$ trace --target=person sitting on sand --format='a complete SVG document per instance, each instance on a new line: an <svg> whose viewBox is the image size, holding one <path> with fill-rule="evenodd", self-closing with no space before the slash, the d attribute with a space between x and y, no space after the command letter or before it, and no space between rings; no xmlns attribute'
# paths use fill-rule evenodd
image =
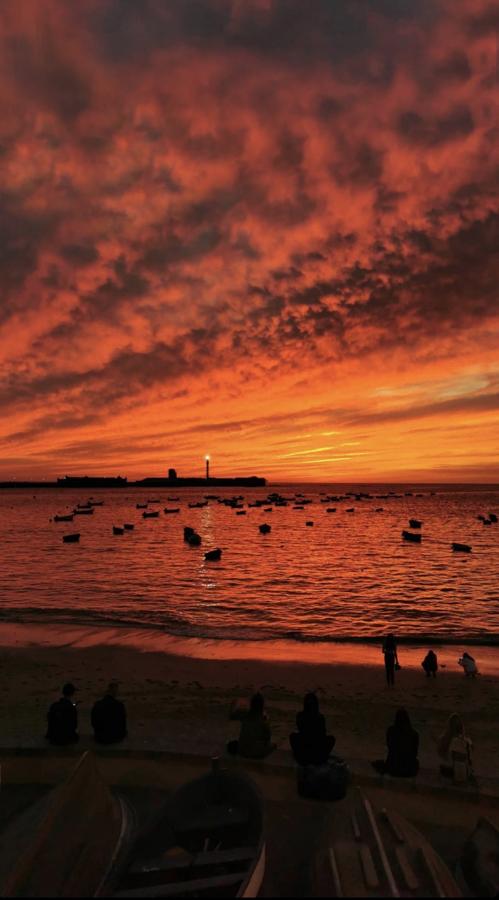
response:
<svg viewBox="0 0 499 900"><path fill-rule="evenodd" d="M382 651L384 655L386 679L388 686L394 686L394 673L396 668L399 667L396 642L395 638L393 634L388 634L384 640L382 646Z"/></svg>
<svg viewBox="0 0 499 900"><path fill-rule="evenodd" d="M419 735L412 727L408 713L404 708L400 708L396 714L394 724L388 727L386 738L388 752L386 760L378 760L372 763L373 767L380 773L400 777L413 777L419 772L418 750L419 744Z"/></svg>
<svg viewBox="0 0 499 900"><path fill-rule="evenodd" d="M433 650L429 650L421 665L425 672L427 677L435 677L438 669L438 663L436 654Z"/></svg>
<svg viewBox="0 0 499 900"><path fill-rule="evenodd" d="M296 715L296 723L298 731L290 734L290 744L296 761L300 766L313 765L321 765L327 762L335 743L335 736L327 735L325 717L320 713L318 699L315 693L307 693L304 698L303 709Z"/></svg>
<svg viewBox="0 0 499 900"><path fill-rule="evenodd" d="M465 771L464 776L461 780L467 780L472 774L472 743L465 733L464 725L460 717L454 713L449 718L445 730L438 739L437 748L439 755L444 762L440 765L440 771L443 776L455 777L455 769L456 763L463 763Z"/></svg>
<svg viewBox="0 0 499 900"><path fill-rule="evenodd" d="M95 702L91 714L91 721L95 739L98 743L109 744L120 742L127 736L127 721L125 705L117 698L119 687L118 682L111 682L103 698Z"/></svg>
<svg viewBox="0 0 499 900"><path fill-rule="evenodd" d="M466 677L471 677L475 678L478 673L476 663L473 657L465 651L462 656L458 661L458 664L463 667L464 671Z"/></svg>
<svg viewBox="0 0 499 900"><path fill-rule="evenodd" d="M50 743L61 746L78 742L79 738L78 729L78 714L74 696L76 689L72 683L67 683L63 686L61 698L50 706L47 715L47 729L46 738Z"/></svg>
<svg viewBox="0 0 499 900"><path fill-rule="evenodd" d="M230 719L241 721L239 740L230 741L227 745L227 749L230 754L237 754L249 758L262 758L268 755L275 747L271 742L271 731L269 722L264 710L264 696L258 691L251 698L249 709L238 707L238 701L233 701L230 711Z"/></svg>

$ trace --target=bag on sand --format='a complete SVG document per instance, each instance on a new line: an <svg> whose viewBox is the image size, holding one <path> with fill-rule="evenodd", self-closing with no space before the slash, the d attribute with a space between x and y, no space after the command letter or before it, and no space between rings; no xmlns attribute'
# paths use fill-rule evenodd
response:
<svg viewBox="0 0 499 900"><path fill-rule="evenodd" d="M339 800L345 796L350 778L348 766L344 760L337 756L331 756L326 764L317 765L297 766L297 784L298 792L301 796L313 799L328 800Z"/></svg>

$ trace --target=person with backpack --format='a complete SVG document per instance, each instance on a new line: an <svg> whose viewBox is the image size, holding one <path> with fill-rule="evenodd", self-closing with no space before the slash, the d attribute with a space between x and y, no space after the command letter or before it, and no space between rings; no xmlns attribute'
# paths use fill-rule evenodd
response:
<svg viewBox="0 0 499 900"><path fill-rule="evenodd" d="M74 697L76 690L75 686L71 683L67 683L63 686L61 698L50 706L47 716L47 730L46 737L49 742L56 745L62 746L78 742L79 738L78 729L78 714L77 707Z"/></svg>

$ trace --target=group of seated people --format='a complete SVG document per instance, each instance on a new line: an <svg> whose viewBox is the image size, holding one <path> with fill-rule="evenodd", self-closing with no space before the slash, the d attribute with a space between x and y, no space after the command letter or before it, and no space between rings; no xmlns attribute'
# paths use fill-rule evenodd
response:
<svg viewBox="0 0 499 900"><path fill-rule="evenodd" d="M296 716L296 731L291 733L289 739L295 761L300 767L326 765L335 745L335 737L327 733L326 721L320 710L317 695L310 691L304 696L303 708ZM276 746L272 743L270 722L265 712L265 702L262 693L258 692L252 696L249 706L234 700L230 712L230 718L241 722L239 738L228 743L226 748L230 754L237 754L250 759L264 759ZM393 724L388 727L386 734L387 753L385 758L371 763L378 773L401 777L414 777L419 771L419 734L412 726L408 712L402 708L396 712ZM449 719L445 730L438 740L437 749L442 762L440 769L442 774L464 782L472 775L471 740L466 736L463 723L458 715L452 714ZM94 703L91 713L91 721L96 742L103 744L112 744L122 741L127 735L127 721L125 705L118 699L119 685L111 681L104 696ZM77 704L74 700L76 689L72 682L63 686L61 698L50 706L47 716L48 725L46 737L52 744L63 746L79 741Z"/></svg>
<svg viewBox="0 0 499 900"><path fill-rule="evenodd" d="M318 699L315 693L307 693L304 698L303 710L296 715L297 730L291 734L289 739L294 758L299 766L319 766L327 763L335 744L335 736L327 734L325 718L320 712ZM239 739L228 742L227 752L253 759L265 758L275 747L271 740L271 727L264 708L264 696L260 693L255 693L246 709L236 700L231 707L230 718L241 722ZM414 777L419 772L419 734L412 726L408 712L402 708L396 712L393 724L388 727L386 734L387 753L385 759L373 761L372 766L381 774L387 774L397 777ZM456 780L465 781L472 776L471 740L466 736L463 723L458 715L452 714L449 719L445 730L438 740L437 749L442 762L440 769L442 775L452 777Z"/></svg>
<svg viewBox="0 0 499 900"><path fill-rule="evenodd" d="M127 722L125 705L118 699L119 686L117 682L110 682L105 695L94 703L91 713L91 721L96 742L103 744L112 744L122 741L127 735ZM54 745L62 746L75 743L79 741L78 724L78 711L75 699L76 687L69 682L64 685L61 698L50 706L47 715L47 729L46 738Z"/></svg>

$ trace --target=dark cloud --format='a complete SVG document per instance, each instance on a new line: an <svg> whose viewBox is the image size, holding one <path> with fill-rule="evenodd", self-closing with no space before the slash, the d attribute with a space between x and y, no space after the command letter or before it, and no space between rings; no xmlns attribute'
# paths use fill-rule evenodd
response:
<svg viewBox="0 0 499 900"><path fill-rule="evenodd" d="M470 109L465 105L457 104L443 116L424 116L415 111L408 111L401 114L398 119L397 129L399 134L408 142L430 147L449 142L468 135L473 131L474 125L473 119Z"/></svg>
<svg viewBox="0 0 499 900"><path fill-rule="evenodd" d="M61 247L61 256L70 263L76 266L86 266L97 261L99 254L95 246L88 244L66 244Z"/></svg>

